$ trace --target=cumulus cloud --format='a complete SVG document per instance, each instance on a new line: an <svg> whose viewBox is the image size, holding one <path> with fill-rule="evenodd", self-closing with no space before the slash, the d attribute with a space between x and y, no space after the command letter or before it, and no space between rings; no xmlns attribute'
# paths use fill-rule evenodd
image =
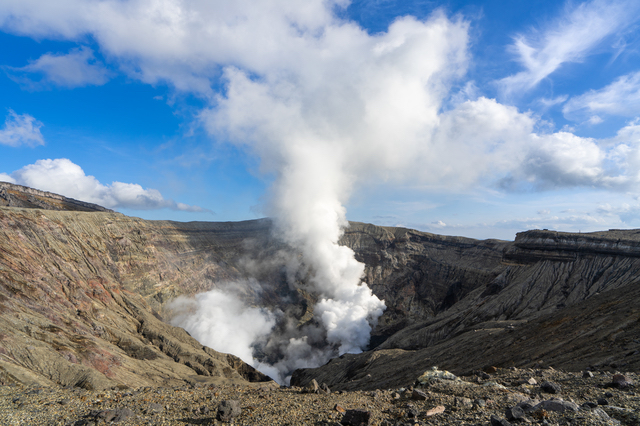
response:
<svg viewBox="0 0 640 426"><path fill-rule="evenodd" d="M206 96L213 96L210 78L219 75L219 65L234 65L255 70L261 70L284 62L305 62L307 45L328 26L338 21L332 13L333 7L347 7L347 0L310 0L303 3L284 0L257 2L251 0L200 2L184 2L176 0L150 1L146 0L104 1L62 0L54 5L36 0L11 0L0 3L0 27L14 33L39 37L52 37L76 40L90 33L107 56L120 59L120 67L126 73L148 83L166 82L179 90L193 92Z"/></svg>
<svg viewBox="0 0 640 426"><path fill-rule="evenodd" d="M619 77L607 86L599 90L592 90L582 95L571 98L563 107L563 112L566 118L573 120L582 120L587 119L595 125L603 120L597 114L613 115L627 117L637 117L640 113L640 72L636 72Z"/></svg>
<svg viewBox="0 0 640 426"><path fill-rule="evenodd" d="M83 47L71 50L68 54L57 54L47 53L23 67L5 67L11 78L26 87L33 89L41 89L54 85L59 87L70 88L92 85L104 85L109 79L111 73L101 63L97 61L93 52L89 47Z"/></svg>
<svg viewBox="0 0 640 426"><path fill-rule="evenodd" d="M508 97L515 93L530 90L545 78L554 72L566 62L580 62L608 37L622 31L638 19L639 3L631 1L619 1L615 2L600 0L581 3L574 7L567 8L565 13L543 31L530 34L517 36L510 48L525 70L507 77L498 82L503 94Z"/></svg>
<svg viewBox="0 0 640 426"><path fill-rule="evenodd" d="M526 175L526 179L532 181L543 187L548 185L565 187L594 185L599 186L604 183L603 161L606 153L590 138L582 138L566 132L559 132L554 134L541 136L533 135L534 142L523 164L522 172Z"/></svg>
<svg viewBox="0 0 640 426"><path fill-rule="evenodd" d="M3 127L0 131L0 144L15 147L25 145L33 147L39 145L44 145L44 139L40 130L43 124L32 116L28 114L17 115L13 110L9 110L8 114Z"/></svg>
<svg viewBox="0 0 640 426"><path fill-rule="evenodd" d="M86 175L80 166L67 159L49 159L39 160L7 175L2 174L10 178L9 182L55 193L83 201L94 203L111 209L126 208L140 210L145 210L166 208L177 210L200 212L205 210L197 206L191 206L163 198L160 192L154 189L145 189L138 184L114 182L109 185L102 185L94 176Z"/></svg>

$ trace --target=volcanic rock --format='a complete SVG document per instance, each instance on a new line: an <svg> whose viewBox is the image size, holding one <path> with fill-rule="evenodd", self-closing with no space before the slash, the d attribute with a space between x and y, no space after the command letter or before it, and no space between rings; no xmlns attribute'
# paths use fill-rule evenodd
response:
<svg viewBox="0 0 640 426"><path fill-rule="evenodd" d="M579 409L578 405L570 401L565 401L561 399L552 399L543 401L534 407L533 408L534 411L539 410L543 410L560 412L569 411L578 411Z"/></svg>
<svg viewBox="0 0 640 426"><path fill-rule="evenodd" d="M236 417L238 417L242 412L239 400L222 400L218 406L218 409L216 417L219 420L225 422L229 422Z"/></svg>
<svg viewBox="0 0 640 426"><path fill-rule="evenodd" d="M521 420L524 416L524 411L521 407L517 406L516 406L508 408L505 412L505 416L507 420L512 421L517 420Z"/></svg>
<svg viewBox="0 0 640 426"><path fill-rule="evenodd" d="M552 382L546 381L545 380L540 387L541 391L548 393L554 394L562 392L561 391L561 387L559 384Z"/></svg>
<svg viewBox="0 0 640 426"><path fill-rule="evenodd" d="M318 393L319 389L320 389L317 381L314 379L304 387L303 391L306 393Z"/></svg>
<svg viewBox="0 0 640 426"><path fill-rule="evenodd" d="M633 384L633 382L625 376L621 374L615 374L612 379L612 381L610 385L611 387L615 387L621 389L625 389L629 387Z"/></svg>
<svg viewBox="0 0 640 426"><path fill-rule="evenodd" d="M424 401L424 400L428 399L428 395L426 393L416 389L415 388L412 392L411 399L416 400L420 400Z"/></svg>
<svg viewBox="0 0 640 426"><path fill-rule="evenodd" d="M511 426L511 423L504 419L495 415L491 415L490 420L491 426Z"/></svg>
<svg viewBox="0 0 640 426"><path fill-rule="evenodd" d="M370 413L365 410L347 410L344 415L341 421L341 424L347 426L365 426L369 425L370 417Z"/></svg>

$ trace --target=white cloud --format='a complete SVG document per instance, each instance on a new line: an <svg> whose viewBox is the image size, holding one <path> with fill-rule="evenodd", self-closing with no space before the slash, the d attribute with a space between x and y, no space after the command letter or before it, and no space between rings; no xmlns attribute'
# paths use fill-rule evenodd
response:
<svg viewBox="0 0 640 426"><path fill-rule="evenodd" d="M622 76L609 85L599 90L592 90L580 96L574 97L567 102L563 108L563 112L566 118L573 120L582 120L586 118L595 125L603 120L597 114L613 115L627 117L635 117L640 115L640 71Z"/></svg>
<svg viewBox="0 0 640 426"><path fill-rule="evenodd" d="M93 176L87 176L81 167L67 159L45 159L24 167L8 175L13 183L55 193L83 201L97 204L111 209L125 208L137 210L145 210L166 208L185 211L201 212L205 210L197 206L191 206L163 198L159 191L152 189L145 189L137 184L114 182L109 185L103 185Z"/></svg>
<svg viewBox="0 0 640 426"><path fill-rule="evenodd" d="M6 30L38 37L60 37L75 40L90 34L110 60L131 77L150 83L165 82L177 89L210 97L210 107L201 112L202 121L211 133L247 147L260 156L262 170L277 174L276 186L285 180L297 183L290 188L275 189L274 195L298 191L302 194L326 194L338 219L344 215L343 205L356 185L393 181L452 188L465 188L508 176L506 187L517 188L522 181L539 188L573 185L612 185L620 169L604 164L616 160L595 140L580 138L565 132L537 136L538 117L483 97L461 103L462 95L442 112L454 86L466 72L468 57L468 24L437 12L424 21L408 17L396 20L386 32L371 35L353 23L336 18L331 9L346 6L346 1L291 2L286 0L221 2L183 2L176 0L86 1L62 0L54 6L34 0L14 0L0 4L0 26ZM526 70L503 81L509 89L532 87L567 61L579 61L605 38L625 28L634 18L635 2L606 3L596 0L567 9L565 14L538 36L521 36L513 46ZM80 64L89 65L92 52L85 47L66 55L46 57L58 64L76 58ZM92 80L88 77L66 78L63 71L49 74L60 76L57 85ZM215 94L212 88L221 77L225 90ZM543 101L550 106L564 101L564 96ZM147 192L144 199L151 204L157 196ZM289 207L271 205L272 213ZM469 83L463 93L476 92ZM30 66L45 63L43 57Z"/></svg>
<svg viewBox="0 0 640 426"><path fill-rule="evenodd" d="M5 173L0 173L0 181L5 182L14 183L14 184L16 183L14 179L9 175Z"/></svg>
<svg viewBox="0 0 640 426"><path fill-rule="evenodd" d="M551 186L587 186L592 185L601 186L605 179L603 165L605 154L601 148L592 139L579 137L569 133L559 132L552 135L534 136L531 148L523 164L522 172L526 175L526 179L542 187Z"/></svg>
<svg viewBox="0 0 640 426"><path fill-rule="evenodd" d="M509 49L516 55L518 61L524 67L523 71L505 78L498 82L503 94L508 97L516 93L530 90L545 78L554 72L566 62L580 62L608 37L623 30L638 19L638 1L613 1L595 0L582 3L572 8L567 8L564 14L545 30L539 33L533 33L528 36L522 35L517 36Z"/></svg>
<svg viewBox="0 0 640 426"><path fill-rule="evenodd" d="M87 47L73 49L67 54L55 54L47 53L23 67L5 67L9 72L10 77L19 83L29 88L36 89L46 88L51 85L67 88L80 87L90 85L104 85L109 79L111 74L104 66L96 60L93 51Z"/></svg>
<svg viewBox="0 0 640 426"><path fill-rule="evenodd" d="M562 95L554 98L548 99L550 98L540 98L538 101L540 104L547 108L551 107L555 105L563 103L568 99L568 95Z"/></svg>
<svg viewBox="0 0 640 426"><path fill-rule="evenodd" d="M219 75L219 65L233 65L259 72L285 64L304 63L308 56L307 50L325 30L338 22L331 11L335 7L345 7L348 2L344 0L311 0L303 2L292 2L288 0L274 0L258 2L250 0L194 2L185 2L177 0L86 1L82 0L61 0L54 3L35 0L8 0L0 3L0 28L15 33L39 37L50 37L77 40L89 34L99 43L106 56L120 59L120 68L129 75L148 83L167 82L179 90L213 96L210 79Z"/></svg>
<svg viewBox="0 0 640 426"><path fill-rule="evenodd" d="M28 114L17 115L13 110L9 110L8 114L3 127L0 131L0 144L15 147L25 145L33 147L39 145L44 145L44 139L40 129L44 124Z"/></svg>

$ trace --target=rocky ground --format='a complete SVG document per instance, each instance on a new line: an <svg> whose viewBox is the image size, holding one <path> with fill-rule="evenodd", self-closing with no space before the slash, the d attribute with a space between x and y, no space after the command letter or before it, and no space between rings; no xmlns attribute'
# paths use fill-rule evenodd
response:
<svg viewBox="0 0 640 426"><path fill-rule="evenodd" d="M370 391L330 392L313 388L279 387L274 384L232 385L193 385L174 388L146 388L93 391L76 388L44 387L27 387L17 384L8 384L0 387L0 424L5 425L216 425L220 424L251 425L487 425L528 424L564 425L640 425L640 398L636 373L586 372L565 372L552 369L488 369L460 378L438 370L429 370L410 387Z"/></svg>

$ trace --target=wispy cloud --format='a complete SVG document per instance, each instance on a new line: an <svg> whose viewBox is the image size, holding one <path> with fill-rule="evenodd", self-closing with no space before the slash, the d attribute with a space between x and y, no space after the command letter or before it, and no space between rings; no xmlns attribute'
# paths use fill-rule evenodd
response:
<svg viewBox="0 0 640 426"><path fill-rule="evenodd" d="M635 117L640 115L640 71L620 77L607 86L599 90L592 90L582 95L570 99L563 107L563 113L567 119L576 120L592 120L600 115L614 115L628 117Z"/></svg>
<svg viewBox="0 0 640 426"><path fill-rule="evenodd" d="M82 168L68 159L60 159L47 159L39 160L8 175L4 173L0 176L0 180L4 176L10 178L5 181L38 189L60 194L68 197L97 204L113 209L124 208L139 210L149 210L166 208L176 210L194 212L203 212L208 210L199 207L176 202L170 199L165 199L157 189L145 189L138 184L118 182L113 182L108 185L101 184L94 176L86 175Z"/></svg>
<svg viewBox="0 0 640 426"><path fill-rule="evenodd" d="M498 82L504 96L509 97L517 93L530 90L564 64L568 62L580 62L608 37L623 30L638 19L639 2L623 1L615 2L599 0L593 0L565 10L564 14L540 32L534 31L527 35L521 34L515 37L514 43L508 47L525 70L507 77Z"/></svg>
<svg viewBox="0 0 640 426"><path fill-rule="evenodd" d="M17 82L26 88L34 90L43 89L53 86L68 88L80 87L90 85L103 85L110 79L111 73L105 68L103 64L96 60L94 53L89 47L83 47L72 49L68 54L59 54L47 53L23 67L4 67L10 78Z"/></svg>
<svg viewBox="0 0 640 426"><path fill-rule="evenodd" d="M39 145L44 145L44 139L40 129L44 125L29 114L24 114L18 115L13 110L9 110L3 127L0 131L0 144L15 147L22 145L26 145L32 147Z"/></svg>

